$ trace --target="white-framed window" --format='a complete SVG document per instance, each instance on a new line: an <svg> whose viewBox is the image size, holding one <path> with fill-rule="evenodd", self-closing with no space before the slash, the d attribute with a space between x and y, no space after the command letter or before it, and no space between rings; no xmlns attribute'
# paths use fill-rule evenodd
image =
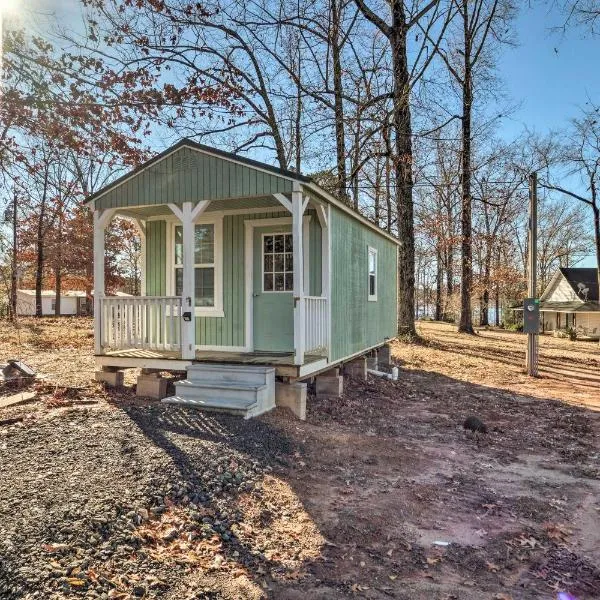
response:
<svg viewBox="0 0 600 600"><path fill-rule="evenodd" d="M263 284L262 289L264 293L283 292L293 292L294 287L293 274L293 234L290 232L278 232L276 233L266 233L262 235L262 280Z"/></svg>
<svg viewBox="0 0 600 600"><path fill-rule="evenodd" d="M377 301L377 267L378 269L377 260L377 249L368 246L368 301Z"/></svg>
<svg viewBox="0 0 600 600"><path fill-rule="evenodd" d="M194 233L195 316L214 316L223 317L222 258L222 221L219 217L214 219L203 219L196 223ZM183 227L178 221L172 224L169 246L170 250L170 268L168 289L172 295L181 296L183 291Z"/></svg>

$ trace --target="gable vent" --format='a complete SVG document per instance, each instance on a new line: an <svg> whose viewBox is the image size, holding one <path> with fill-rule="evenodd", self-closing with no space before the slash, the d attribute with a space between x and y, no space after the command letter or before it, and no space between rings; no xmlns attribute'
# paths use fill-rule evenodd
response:
<svg viewBox="0 0 600 600"><path fill-rule="evenodd" d="M173 158L173 171L183 171L193 169L198 167L198 161L196 156L190 153L178 153Z"/></svg>

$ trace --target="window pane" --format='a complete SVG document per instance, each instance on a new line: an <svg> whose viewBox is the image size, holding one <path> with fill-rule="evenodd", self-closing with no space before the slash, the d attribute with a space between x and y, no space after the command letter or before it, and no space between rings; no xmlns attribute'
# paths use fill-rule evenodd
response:
<svg viewBox="0 0 600 600"><path fill-rule="evenodd" d="M283 235L275 235L274 238L274 251L278 253L284 252L285 247L284 240L285 236Z"/></svg>
<svg viewBox="0 0 600 600"><path fill-rule="evenodd" d="M285 252L292 252L293 250L293 238L292 234L286 234L285 237Z"/></svg>
<svg viewBox="0 0 600 600"><path fill-rule="evenodd" d="M201 307L210 307L214 306L214 268L195 268L195 305Z"/></svg>
<svg viewBox="0 0 600 600"><path fill-rule="evenodd" d="M276 273L275 276L275 291L284 291L285 289L284 274L282 273Z"/></svg>
<svg viewBox="0 0 600 600"><path fill-rule="evenodd" d="M285 290L288 291L293 291L294 284L293 283L293 273L286 273L285 278Z"/></svg>
<svg viewBox="0 0 600 600"><path fill-rule="evenodd" d="M265 235L263 245L264 243L264 252L267 253L272 253L273 251L274 244L273 240L273 236L266 236Z"/></svg>
<svg viewBox="0 0 600 600"><path fill-rule="evenodd" d="M372 252L369 252L369 273L373 275L376 271L376 254Z"/></svg>
<svg viewBox="0 0 600 600"><path fill-rule="evenodd" d="M289 253L285 255L285 270L291 272L293 271L293 254Z"/></svg>
<svg viewBox="0 0 600 600"><path fill-rule="evenodd" d="M178 296L182 296L183 290L183 269L181 268L176 268L175 271L175 295Z"/></svg>
<svg viewBox="0 0 600 600"><path fill-rule="evenodd" d="M272 273L273 271L274 262L274 258L272 254L265 254L264 259L264 272L267 273L267 272Z"/></svg>
<svg viewBox="0 0 600 600"><path fill-rule="evenodd" d="M195 225L195 264L210 264L214 263L214 224Z"/></svg>
<svg viewBox="0 0 600 600"><path fill-rule="evenodd" d="M264 291L273 291L273 284L274 278L273 274L265 274L264 277Z"/></svg>
<svg viewBox="0 0 600 600"><path fill-rule="evenodd" d="M369 278L369 295L371 296L375 296L376 292L376 284L375 286L376 280L375 275L370 275Z"/></svg>
<svg viewBox="0 0 600 600"><path fill-rule="evenodd" d="M281 272L285 271L284 259L284 255L282 254L275 254L274 257L274 271L277 272Z"/></svg>
<svg viewBox="0 0 600 600"><path fill-rule="evenodd" d="M175 264L179 264L179 265L183 263L183 245L182 230L182 226L176 226L175 229L175 257L174 255Z"/></svg>

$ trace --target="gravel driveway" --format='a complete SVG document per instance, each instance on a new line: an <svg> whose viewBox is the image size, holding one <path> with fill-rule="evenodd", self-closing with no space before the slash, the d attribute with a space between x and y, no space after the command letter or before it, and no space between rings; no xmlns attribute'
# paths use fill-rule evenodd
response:
<svg viewBox="0 0 600 600"><path fill-rule="evenodd" d="M234 509L233 498L251 492L273 462L291 452L289 441L263 423L155 405L116 409L112 407L58 411L42 420L0 429L0 455L2 462L0 521L0 598L58 598L82 596L92 598L165 597L190 570L185 561L161 560L158 551L182 540L188 543L197 538L217 546L222 560L233 554L238 565L254 565L266 559L260 551L243 543L234 532L241 519ZM140 532L151 523L156 524L153 552L148 552L149 543Z"/></svg>

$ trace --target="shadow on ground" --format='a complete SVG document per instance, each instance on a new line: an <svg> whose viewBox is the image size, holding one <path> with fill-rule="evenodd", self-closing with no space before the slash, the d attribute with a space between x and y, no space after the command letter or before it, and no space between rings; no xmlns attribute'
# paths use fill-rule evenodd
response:
<svg viewBox="0 0 600 600"><path fill-rule="evenodd" d="M600 473L598 465L598 415L576 407L467 383L437 374L403 371L400 381L348 381L344 398L322 401L310 399L308 423L300 423L282 411L249 421L176 407L123 407L124 411L146 437L169 456L180 479L189 483L196 496L191 504L210 515L208 522L225 524L226 533L215 531L223 561L219 568L189 569L173 595L184 589L216 598L346 598L352 595L369 598L492 598L494 593L517 599L551 597L559 589L576 593L581 600L600 596L599 550L600 530L596 522ZM214 486L214 475L246 462L254 464L256 477L239 491ZM472 439L459 428L464 416L475 412L489 423L492 433L480 441ZM189 498L171 498L173 510L188 506ZM207 467L207 461L221 461L215 471ZM275 520L278 528L276 537L269 537Z"/></svg>

